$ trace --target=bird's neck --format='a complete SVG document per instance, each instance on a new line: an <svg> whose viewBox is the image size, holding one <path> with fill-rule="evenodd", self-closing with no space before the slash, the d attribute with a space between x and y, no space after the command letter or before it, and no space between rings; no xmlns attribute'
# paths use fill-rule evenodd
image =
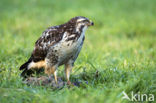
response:
<svg viewBox="0 0 156 103"><path fill-rule="evenodd" d="M81 25L77 25L76 29L75 27L76 31L75 29L76 32L81 34L83 32L84 34L87 28L87 26Z"/></svg>

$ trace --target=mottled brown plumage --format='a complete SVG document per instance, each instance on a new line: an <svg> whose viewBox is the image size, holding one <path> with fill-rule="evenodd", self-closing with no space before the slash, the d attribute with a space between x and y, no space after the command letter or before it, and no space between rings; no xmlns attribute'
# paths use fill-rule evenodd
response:
<svg viewBox="0 0 156 103"><path fill-rule="evenodd" d="M88 19L84 17L79 16L73 18L66 23L58 26L54 26L49 28L43 32L42 36L36 41L34 49L31 56L27 62L23 64L20 68L20 70L24 70L21 75L24 77L26 77L32 74L32 69L37 68L45 68L45 73L49 75L52 74L54 74L55 79L57 83L57 80L56 71L58 67L59 66L64 64L65 66L65 70L67 81L69 81L70 72L77 57L82 47L83 42L85 38L85 31L89 25L90 26L93 25L93 22L92 22Z"/></svg>

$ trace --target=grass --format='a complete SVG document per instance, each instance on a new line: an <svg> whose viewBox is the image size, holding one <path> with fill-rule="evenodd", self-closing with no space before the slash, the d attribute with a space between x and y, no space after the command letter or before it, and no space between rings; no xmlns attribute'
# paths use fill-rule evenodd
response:
<svg viewBox="0 0 156 103"><path fill-rule="evenodd" d="M77 1L71 0L58 1L50 0L39 1L35 0L1 0L0 7L0 80L0 103L26 103L30 102L35 103L85 103L113 103L130 102L127 100L123 100L122 97L123 96L122 91L124 91L130 96L132 91L135 93L139 92L143 94L154 94L156 98L156 42L156 11L155 0L113 0L108 1L106 0L81 0ZM33 49L34 44L41 34L47 27L61 24L67 21L71 18L78 15L87 17L94 21L95 26L88 29L86 33L86 38L81 52L75 64L71 78L72 80L77 79L81 81L88 81L88 85L84 84L79 87L68 88L66 87L60 90L53 90L49 87L35 86L28 86L22 83L20 76L21 71L18 70L19 66L28 59ZM59 76L63 76L63 66L59 70ZM100 72L96 76L96 71Z"/></svg>

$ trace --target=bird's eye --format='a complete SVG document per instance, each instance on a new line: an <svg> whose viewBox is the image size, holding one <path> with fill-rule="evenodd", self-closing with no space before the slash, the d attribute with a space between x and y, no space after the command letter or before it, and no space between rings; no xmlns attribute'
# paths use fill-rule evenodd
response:
<svg viewBox="0 0 156 103"><path fill-rule="evenodd" d="M84 22L90 22L88 20L84 20Z"/></svg>

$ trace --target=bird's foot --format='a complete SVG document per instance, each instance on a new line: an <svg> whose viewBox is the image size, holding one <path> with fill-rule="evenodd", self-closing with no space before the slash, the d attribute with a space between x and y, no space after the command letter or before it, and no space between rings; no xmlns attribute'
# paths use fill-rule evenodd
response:
<svg viewBox="0 0 156 103"><path fill-rule="evenodd" d="M67 81L67 86L69 87L73 87L75 85L69 81Z"/></svg>
<svg viewBox="0 0 156 103"><path fill-rule="evenodd" d="M73 84L69 81L67 81L67 85L70 85Z"/></svg>

